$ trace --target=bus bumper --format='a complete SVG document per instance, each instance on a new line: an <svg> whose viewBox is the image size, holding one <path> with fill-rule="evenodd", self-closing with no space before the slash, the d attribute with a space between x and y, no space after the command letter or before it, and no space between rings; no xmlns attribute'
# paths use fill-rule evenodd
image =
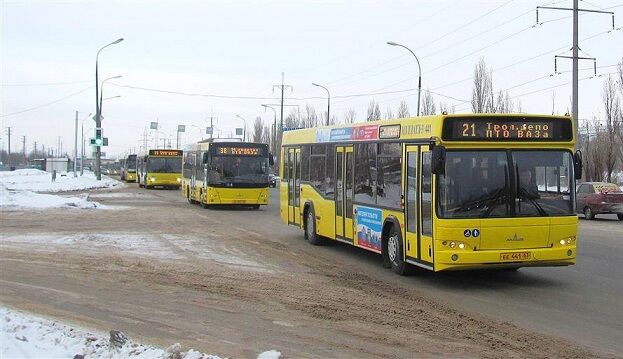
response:
<svg viewBox="0 0 623 359"><path fill-rule="evenodd" d="M126 175L126 179L124 179L128 182L135 182L136 180L136 173L127 173Z"/></svg>
<svg viewBox="0 0 623 359"><path fill-rule="evenodd" d="M268 188L212 188L214 187L208 189L206 196L206 203L218 205L225 204L252 205L268 205L269 195Z"/></svg>
<svg viewBox="0 0 623 359"><path fill-rule="evenodd" d="M570 245L551 248L542 248L519 250L492 250L472 251L450 250L436 252L435 263L435 271L478 269L512 268L525 267L552 266L565 266L575 264L576 254L576 245Z"/></svg>

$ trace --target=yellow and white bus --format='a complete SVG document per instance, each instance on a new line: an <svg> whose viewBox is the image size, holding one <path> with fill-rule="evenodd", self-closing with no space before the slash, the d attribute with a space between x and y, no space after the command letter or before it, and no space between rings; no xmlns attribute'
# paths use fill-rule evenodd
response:
<svg viewBox="0 0 623 359"><path fill-rule="evenodd" d="M214 205L241 205L250 206L255 209L259 209L261 205L267 205L269 200L269 166L273 164L272 156L269 152L267 144L239 142L221 142L217 139L209 139L188 146L184 151L182 192L191 204L198 203L205 208Z"/></svg>
<svg viewBox="0 0 623 359"><path fill-rule="evenodd" d="M562 266L575 264L578 219L575 213L575 179L581 176L581 153L573 153L575 141L571 117L515 114L471 114L467 115L443 115L289 131L283 132L281 160L280 213L283 222L303 228L307 240L316 246L329 238L382 254L384 265L403 275L412 265L435 271L484 268L501 268L514 269L525 266Z"/></svg>
<svg viewBox="0 0 623 359"><path fill-rule="evenodd" d="M182 168L182 150L164 149L152 149L145 155L137 156L137 180L139 187L143 187L149 189L157 187L166 188L178 188L181 186Z"/></svg>
<svg viewBox="0 0 623 359"><path fill-rule="evenodd" d="M122 165L120 171L120 180L128 182L136 182L136 177L137 177L136 173L137 155L135 154L129 154L126 158L122 160Z"/></svg>

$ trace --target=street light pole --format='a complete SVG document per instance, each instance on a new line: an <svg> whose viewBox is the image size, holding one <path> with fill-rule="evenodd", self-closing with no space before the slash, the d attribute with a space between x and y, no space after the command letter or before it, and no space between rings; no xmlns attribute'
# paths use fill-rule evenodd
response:
<svg viewBox="0 0 623 359"><path fill-rule="evenodd" d="M101 113L99 93L98 67L98 58L100 53L103 49L107 47L121 42L124 38L120 38L106 45L99 49L96 55L95 78L95 88L96 102L95 100L96 108L96 118L95 120L96 124L96 128L101 128ZM101 164L101 146L96 146L96 172L97 180L101 180L101 172L100 168Z"/></svg>
<svg viewBox="0 0 623 359"><path fill-rule="evenodd" d="M320 85L316 83L312 83L312 85L323 88L325 90L326 90L328 96L327 103L328 101L327 108L327 116L326 125L329 126L330 124L330 93L328 89L324 86Z"/></svg>
<svg viewBox="0 0 623 359"><path fill-rule="evenodd" d="M243 120L244 127L243 130L243 142L246 142L246 130L247 124L246 126L246 121L242 116L238 115L235 116Z"/></svg>
<svg viewBox="0 0 623 359"><path fill-rule="evenodd" d="M419 60L413 51L412 51L407 47L403 45L393 42L390 41L386 43L391 46L398 46L403 48L407 50L415 57L416 61L417 61L419 74L418 79L418 91L417 110L417 115L419 118L420 112L420 107L421 87L421 68Z"/></svg>

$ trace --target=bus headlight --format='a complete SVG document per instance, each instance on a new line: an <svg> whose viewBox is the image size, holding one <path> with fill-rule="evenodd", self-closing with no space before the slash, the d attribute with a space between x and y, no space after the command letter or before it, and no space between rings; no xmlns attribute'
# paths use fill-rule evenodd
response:
<svg viewBox="0 0 623 359"><path fill-rule="evenodd" d="M153 177L151 177L148 179L152 182L154 182L156 179Z"/></svg>
<svg viewBox="0 0 623 359"><path fill-rule="evenodd" d="M177 182L180 183L181 182L181 178L177 178Z"/></svg>
<svg viewBox="0 0 623 359"><path fill-rule="evenodd" d="M576 240L576 236L571 236L564 238L559 241L560 245L570 245L574 244Z"/></svg>

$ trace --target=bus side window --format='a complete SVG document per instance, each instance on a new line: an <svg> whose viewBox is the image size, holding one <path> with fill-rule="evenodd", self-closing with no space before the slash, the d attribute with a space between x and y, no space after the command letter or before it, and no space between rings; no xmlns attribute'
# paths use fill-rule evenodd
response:
<svg viewBox="0 0 623 359"><path fill-rule="evenodd" d="M407 186L406 190L407 194L407 230L412 233L417 233L417 177L417 167L418 151L407 152Z"/></svg>
<svg viewBox="0 0 623 359"><path fill-rule="evenodd" d="M431 152L422 152L422 161L421 192L421 208L422 226L421 231L422 235L432 236L432 183L431 160Z"/></svg>

